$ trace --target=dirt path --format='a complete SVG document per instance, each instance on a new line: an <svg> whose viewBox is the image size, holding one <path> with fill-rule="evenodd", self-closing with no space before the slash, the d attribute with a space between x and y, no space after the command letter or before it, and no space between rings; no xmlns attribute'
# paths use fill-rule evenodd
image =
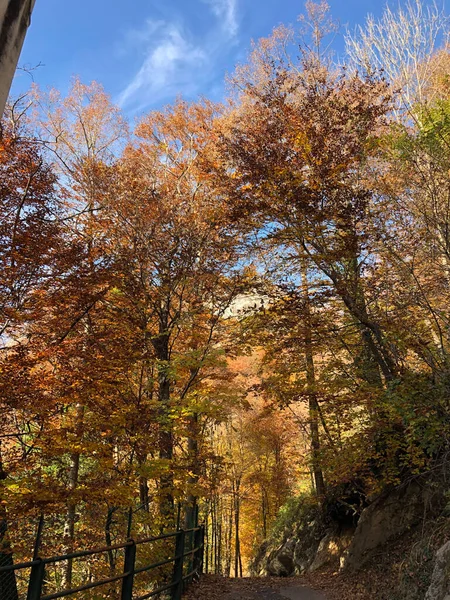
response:
<svg viewBox="0 0 450 600"><path fill-rule="evenodd" d="M254 578L230 579L213 576L208 576L203 578L201 582L191 588L186 596L186 600L326 600L326 597L320 592L312 589L299 581L298 582L292 579L284 580L277 578Z"/></svg>

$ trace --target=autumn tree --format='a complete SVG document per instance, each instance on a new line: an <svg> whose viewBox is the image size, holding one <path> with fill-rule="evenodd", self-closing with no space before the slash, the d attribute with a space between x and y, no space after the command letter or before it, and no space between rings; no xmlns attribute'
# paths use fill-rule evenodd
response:
<svg viewBox="0 0 450 600"><path fill-rule="evenodd" d="M370 280L365 275L375 257L374 236L370 210L376 192L369 177L371 161L390 106L388 89L384 81L374 76L359 77L334 69L321 51L321 22L326 16L325 6L310 5L310 13L314 42L311 47L301 42L299 64L285 58L285 50L290 40L290 32L279 28L270 39L261 41L255 48L248 64L238 71L235 80L239 92L237 103L222 122L221 145L225 167L231 175L229 179L237 215L250 217L251 221L274 247L284 248L291 265L297 264L296 277L303 281L303 322L308 324L310 280L319 272L330 291L341 303L340 321L350 320L360 334L360 374L369 386L379 387L395 378L400 368L393 338L384 326L381 306L367 300L372 297ZM315 399L314 359L309 341L311 328L306 327L304 334L305 367L308 379L314 454L318 454L318 408ZM322 496L325 491L318 466L316 466L316 486Z"/></svg>
<svg viewBox="0 0 450 600"><path fill-rule="evenodd" d="M26 462L28 454L33 450L34 435L39 435L45 410L32 403L38 399L48 406L40 391L27 387L28 372L33 362L24 360L29 340L29 325L41 316L45 306L41 299L53 288L55 279L65 272L65 259L67 255L58 217L63 210L55 191L55 178L50 166L36 145L30 139L30 133L23 124L17 121L13 125L5 119L2 123L0 134L0 198L2 214L0 250L0 269L1 273L0 302L2 353L2 376L0 382L2 390L0 405L2 426L0 432L0 479L2 483L0 521L0 564L10 564L12 559L7 540L7 525L9 504L6 499L8 487L13 483L18 470L17 465ZM15 582L6 574L0 580L0 587L6 593L15 589Z"/></svg>
<svg viewBox="0 0 450 600"><path fill-rule="evenodd" d="M395 10L388 6L384 9L381 17L377 19L372 15L368 16L364 25L358 27L352 32L348 31L345 37L347 55L354 68L371 73L382 71L398 93L396 99L396 117L401 120L420 117L412 112L413 106L429 99L430 83L434 76L436 67L434 55L447 41L449 19L444 10L434 2L428 5L421 0L409 0L404 6L400 6Z"/></svg>
<svg viewBox="0 0 450 600"><path fill-rule="evenodd" d="M136 131L136 143L128 147L120 164L119 179L106 211L113 227L120 281L118 287L126 298L155 362L154 389L158 404L160 473L159 490L161 514L170 520L173 514L174 484L173 464L174 450L174 417L193 392L203 369L214 357L215 334L224 310L237 291L232 270L236 259L235 231L227 216L227 206L214 189L213 182L201 170L202 155L208 152L210 124L217 110L212 104L189 105L181 102L166 111L152 113L139 124ZM197 417L193 413L190 422L194 441ZM195 442L191 441L190 450L195 453Z"/></svg>

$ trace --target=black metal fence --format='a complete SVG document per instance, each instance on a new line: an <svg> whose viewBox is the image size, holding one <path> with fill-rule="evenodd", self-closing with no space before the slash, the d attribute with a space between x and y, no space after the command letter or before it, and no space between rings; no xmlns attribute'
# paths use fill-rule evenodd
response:
<svg viewBox="0 0 450 600"><path fill-rule="evenodd" d="M1 600L53 600L70 596L87 600L109 599L126 600L145 600L149 598L171 598L171 600L180 600L183 591L188 584L200 576L203 571L203 563L205 532L204 525L183 529L157 536L140 539L129 539L123 543L46 558L39 557L37 551L32 561L0 566L0 592ZM81 585L55 590L49 589L54 578L49 576L51 570L73 561L89 558L92 564L105 554L110 570L110 577L95 578L95 569L90 568L84 576L85 580ZM117 557L118 551L123 553L123 567L117 573L117 560L111 563L111 556ZM155 575L150 578L144 578L150 571ZM18 578L22 582L22 586L17 585ZM158 560L150 562L152 556ZM28 583L27 587L23 585L25 579ZM9 588L10 595L5 595Z"/></svg>

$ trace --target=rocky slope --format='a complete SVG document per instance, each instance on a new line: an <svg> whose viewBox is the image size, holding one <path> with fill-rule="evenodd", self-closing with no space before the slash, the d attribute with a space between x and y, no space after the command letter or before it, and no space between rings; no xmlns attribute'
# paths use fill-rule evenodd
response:
<svg viewBox="0 0 450 600"><path fill-rule="evenodd" d="M445 516L445 484L437 479L421 478L385 492L363 509L355 524L334 519L304 499L305 504L301 506L302 500L271 538L263 544L252 566L254 575L267 575L286 576L310 574L317 572L338 572L348 580L365 580L364 573L369 574L364 586L368 595L363 594L361 598L412 600L450 600L450 543L446 543L450 538L450 520ZM393 582L384 596L382 590L372 597L370 587L376 588L379 582L371 581L371 572L374 578L383 578L383 569L386 574L391 573ZM377 563L383 567L380 574Z"/></svg>

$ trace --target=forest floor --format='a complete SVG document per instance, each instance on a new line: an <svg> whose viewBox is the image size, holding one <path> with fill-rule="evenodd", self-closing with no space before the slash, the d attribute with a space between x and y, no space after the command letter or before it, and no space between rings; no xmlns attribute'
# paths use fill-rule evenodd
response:
<svg viewBox="0 0 450 600"><path fill-rule="evenodd" d="M328 600L328 597L324 596L322 592L313 589L300 578L226 578L218 576L209 575L203 577L200 583L192 586L185 597L188 600L312 600Z"/></svg>
<svg viewBox="0 0 450 600"><path fill-rule="evenodd" d="M393 600L392 590L394 583L392 576L387 570L382 573L382 564L375 570L371 568L355 576L344 576L337 572L330 571L305 575L304 577L290 577L286 578L266 577L227 578L215 575L204 575L199 583L193 584L182 600L375 600ZM409 594L401 598L410 598ZM413 594L410 600L416 600Z"/></svg>
<svg viewBox="0 0 450 600"><path fill-rule="evenodd" d="M365 572L350 576L345 576L335 571L330 570L325 572L310 574L300 577L279 578L275 577L264 577L228 578L215 575L204 575L199 583L192 584L187 593L183 596L183 600L376 600L394 600L393 589L395 579L385 565L381 564L374 568L370 568ZM400 596L403 600L416 600L416 595L405 594ZM400 598L395 594L395 600ZM383 574L383 567L386 569Z"/></svg>

